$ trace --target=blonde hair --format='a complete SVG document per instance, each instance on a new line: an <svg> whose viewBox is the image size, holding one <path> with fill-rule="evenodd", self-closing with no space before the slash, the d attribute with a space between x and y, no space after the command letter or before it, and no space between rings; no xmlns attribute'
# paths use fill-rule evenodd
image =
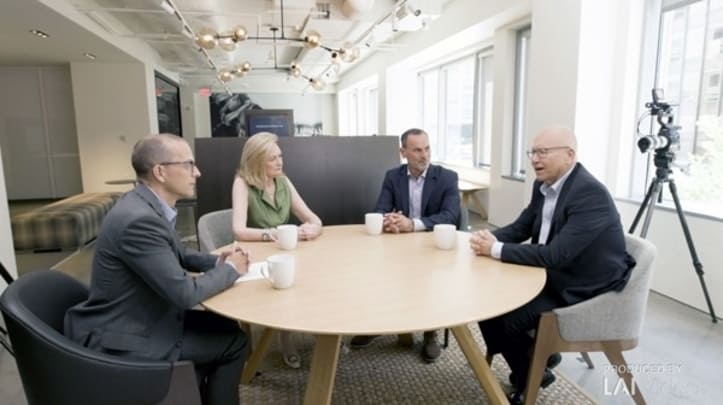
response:
<svg viewBox="0 0 723 405"><path fill-rule="evenodd" d="M260 189L263 189L267 179L265 164L270 152L272 146L278 143L278 136L272 133L266 132L260 132L252 136L246 141L242 151L239 167L237 172L238 176L245 180L246 183Z"/></svg>

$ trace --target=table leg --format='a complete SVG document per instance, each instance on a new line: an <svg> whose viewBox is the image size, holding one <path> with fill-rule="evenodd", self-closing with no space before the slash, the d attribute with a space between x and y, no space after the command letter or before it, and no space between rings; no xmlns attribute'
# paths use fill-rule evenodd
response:
<svg viewBox="0 0 723 405"><path fill-rule="evenodd" d="M473 201L482 219L487 219L488 216L486 211L483 207L475 191L475 193L471 193L471 198Z"/></svg>
<svg viewBox="0 0 723 405"><path fill-rule="evenodd" d="M509 404L504 392L495 377L486 361L484 355L475 341L466 324L451 328L456 340L478 379L482 388L492 404Z"/></svg>
<svg viewBox="0 0 723 405"><path fill-rule="evenodd" d="M241 384L247 384L255 377L257 369L265 357L267 351L271 343L273 335L275 331L270 328L265 328L264 332L258 343L256 348L252 352L246 363L242 373L241 380Z"/></svg>
<svg viewBox="0 0 723 405"><path fill-rule="evenodd" d="M305 394L304 405L321 405L330 404L339 355L341 342L341 335L315 335L315 344L308 382Z"/></svg>

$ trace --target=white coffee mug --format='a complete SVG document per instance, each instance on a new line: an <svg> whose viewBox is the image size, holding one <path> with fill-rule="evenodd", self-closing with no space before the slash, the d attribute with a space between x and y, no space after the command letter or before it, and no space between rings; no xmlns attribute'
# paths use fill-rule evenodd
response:
<svg viewBox="0 0 723 405"><path fill-rule="evenodd" d="M365 220L366 230L368 234L373 235L378 235L382 233L383 225L383 214L379 213L366 213L365 216Z"/></svg>
<svg viewBox="0 0 723 405"><path fill-rule="evenodd" d="M433 229L434 237L436 246L440 249L447 250L453 249L456 245L457 239L457 233L455 225L447 224L436 224Z"/></svg>
<svg viewBox="0 0 723 405"><path fill-rule="evenodd" d="M272 283L273 288L280 289L290 288L293 285L295 277L295 260L294 256L287 254L278 254L269 257L266 262L267 265L261 269L261 274Z"/></svg>
<svg viewBox="0 0 723 405"><path fill-rule="evenodd" d="M284 250L292 250L296 248L298 239L298 227L295 225L281 225L277 227L277 240L280 248Z"/></svg>

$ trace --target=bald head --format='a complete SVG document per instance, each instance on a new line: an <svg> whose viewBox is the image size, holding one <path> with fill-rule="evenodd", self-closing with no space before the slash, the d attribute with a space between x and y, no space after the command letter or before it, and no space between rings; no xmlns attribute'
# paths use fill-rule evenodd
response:
<svg viewBox="0 0 723 405"><path fill-rule="evenodd" d="M543 144L547 144L557 146L566 146L576 151L577 147L577 143L576 136L570 128L565 126L550 126L543 129L537 134L533 140L533 145L538 143Z"/></svg>
<svg viewBox="0 0 723 405"><path fill-rule="evenodd" d="M530 159L537 179L549 185L553 184L572 168L576 162L576 155L577 143L576 138L573 132L570 128L563 126L552 126L542 129L533 139Z"/></svg>

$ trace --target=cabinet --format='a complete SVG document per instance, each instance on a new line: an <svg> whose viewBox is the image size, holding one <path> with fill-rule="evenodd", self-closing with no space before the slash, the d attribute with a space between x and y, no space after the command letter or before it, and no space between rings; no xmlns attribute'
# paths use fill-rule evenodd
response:
<svg viewBox="0 0 723 405"><path fill-rule="evenodd" d="M44 67L0 67L0 115L0 145L8 200L59 198L82 192L82 187L70 74L68 66L48 66Z"/></svg>

